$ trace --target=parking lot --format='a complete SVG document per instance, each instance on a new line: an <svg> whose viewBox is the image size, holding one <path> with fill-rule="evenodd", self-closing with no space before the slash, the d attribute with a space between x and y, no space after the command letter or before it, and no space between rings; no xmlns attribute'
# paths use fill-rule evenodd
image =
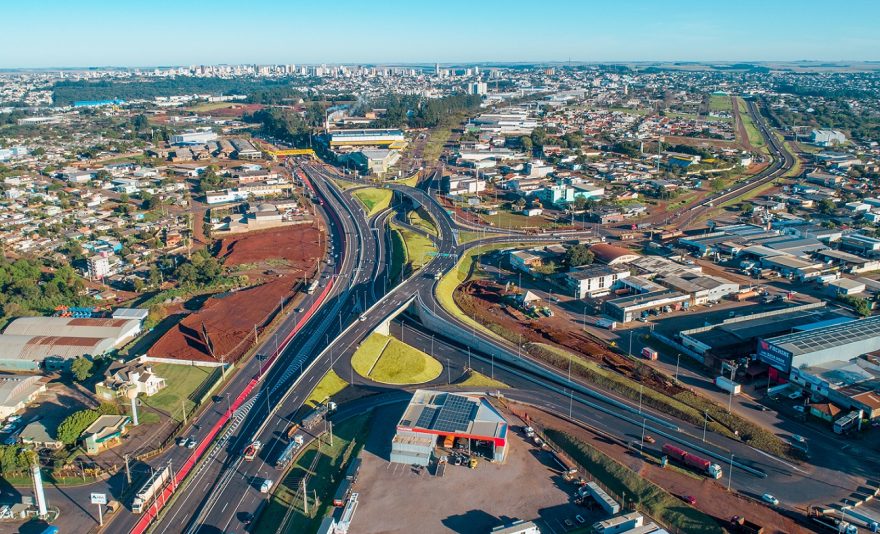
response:
<svg viewBox="0 0 880 534"><path fill-rule="evenodd" d="M563 479L547 452L536 448L514 431L510 431L510 448L506 463L499 465L481 461L476 469L449 464L442 477L434 476L434 468L418 470L411 466L388 463L391 441L400 412L399 407L379 410L373 420L382 422L375 425L361 455L363 462L360 475L354 489L359 495L359 504L352 528L361 533L422 532L486 532L501 524L515 519L536 520L543 532L564 532L578 525L576 518L579 514L586 525L605 517L574 504L571 495L575 489L573 484Z"/></svg>

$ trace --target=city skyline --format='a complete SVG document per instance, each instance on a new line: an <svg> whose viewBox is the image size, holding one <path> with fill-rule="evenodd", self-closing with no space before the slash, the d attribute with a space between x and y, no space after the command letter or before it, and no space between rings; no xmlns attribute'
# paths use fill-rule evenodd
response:
<svg viewBox="0 0 880 534"><path fill-rule="evenodd" d="M535 6L525 2L490 2L473 5L456 0L439 5L411 5L395 1L363 9L361 4L347 0L335 3L332 13L316 5L289 5L266 0L244 6L223 0L206 6L162 1L152 3L148 13L141 7L96 0L80 4L75 12L55 0L36 5L20 3L5 7L7 20L33 21L6 28L0 39L0 49L14 52L0 57L0 68L53 68L99 66L143 67L173 65L240 63L279 64L353 63L357 64L512 63L680 61L711 62L871 61L880 47L880 38L871 30L871 22L880 16L880 4L858 1L823 12L818 26L815 11L824 6L818 2L801 2L795 11L788 6L747 1L721 16L712 6L686 0L660 10L652 2L636 0L614 7L558 1Z"/></svg>

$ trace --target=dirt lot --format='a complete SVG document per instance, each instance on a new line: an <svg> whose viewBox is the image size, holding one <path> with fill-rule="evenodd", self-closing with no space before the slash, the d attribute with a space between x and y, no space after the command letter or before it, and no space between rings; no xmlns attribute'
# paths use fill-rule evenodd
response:
<svg viewBox="0 0 880 534"><path fill-rule="evenodd" d="M676 496L688 494L695 497L697 501L696 507L705 513L721 520L727 520L734 515L742 515L760 524L766 525L765 532L794 534L811 532L789 518L751 500L732 492L727 492L724 486L713 480L702 477L697 481L692 476L670 469L664 469L644 461L636 455L632 454L616 441L600 436L545 412L529 407L513 405L512 408L519 413L527 412L532 422L541 427L548 427L564 431L588 443Z"/></svg>
<svg viewBox="0 0 880 534"><path fill-rule="evenodd" d="M210 361L223 357L228 361L235 361L245 353L252 340L255 324L259 333L279 308L281 301L289 298L295 285L306 275L312 273L321 255L318 243L319 232L316 226L286 227L227 238L220 243L219 256L226 267L240 267L238 274L246 275L256 286L234 292L218 294L207 299L199 310L186 316L158 340L147 352L151 356L201 361ZM207 340L203 332L207 330Z"/></svg>
<svg viewBox="0 0 880 534"><path fill-rule="evenodd" d="M227 237L221 241L218 255L226 267L263 262L267 260L277 259L286 260L290 268L303 269L311 266L321 254L318 243L319 235L318 227L311 225L284 227L274 229Z"/></svg>
<svg viewBox="0 0 880 534"><path fill-rule="evenodd" d="M148 351L149 356L200 361L213 361L224 356L227 362L235 361L245 353L252 340L255 324L259 332L273 313L278 309L281 301L289 296L296 278L292 276L284 276L264 284L235 292L219 294L208 299L200 310L187 316L158 340ZM205 330L213 348L213 356L204 335Z"/></svg>
<svg viewBox="0 0 880 534"><path fill-rule="evenodd" d="M510 449L506 464L498 465L482 461L475 471L462 466L448 465L443 477L432 476L433 470L417 472L410 466L387 462L394 425L400 415L400 406L379 410L374 420L389 422L374 426L362 455L363 462L360 475L354 489L359 495L359 504L353 525L357 532L367 534L407 532L487 532L495 526L514 519L537 520L542 532L559 533L566 531L563 520L574 521L574 515L581 514L589 524L604 518L573 504L569 494L574 490L570 482L565 482L555 469L547 453L531 446L514 433L510 433Z"/></svg>

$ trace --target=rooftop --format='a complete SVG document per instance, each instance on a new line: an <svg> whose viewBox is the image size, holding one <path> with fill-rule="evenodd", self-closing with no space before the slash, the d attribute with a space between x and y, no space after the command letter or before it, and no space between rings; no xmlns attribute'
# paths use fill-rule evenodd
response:
<svg viewBox="0 0 880 534"><path fill-rule="evenodd" d="M461 394L417 390L398 424L398 429L435 434L453 434L480 437L485 439L506 438L508 424L501 414L481 397Z"/></svg>
<svg viewBox="0 0 880 534"><path fill-rule="evenodd" d="M880 315L863 319L817 329L767 339L766 342L789 351L794 356L807 353L815 352L839 346L851 344L873 338L880 338Z"/></svg>

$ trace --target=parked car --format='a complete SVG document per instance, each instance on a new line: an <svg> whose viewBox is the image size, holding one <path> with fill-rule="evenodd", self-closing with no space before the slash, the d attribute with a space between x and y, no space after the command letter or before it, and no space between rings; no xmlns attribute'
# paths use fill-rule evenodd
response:
<svg viewBox="0 0 880 534"><path fill-rule="evenodd" d="M762 495L761 499L765 502L770 504L774 506L778 506L779 505L779 501L776 497L771 494L767 493L766 493Z"/></svg>
<svg viewBox="0 0 880 534"><path fill-rule="evenodd" d="M646 435L644 438L644 441L648 443L652 444L656 443L656 439L654 437L650 435Z"/></svg>
<svg viewBox="0 0 880 534"><path fill-rule="evenodd" d="M696 505L697 501L697 499L693 496L689 495L685 495L681 497L683 501L689 504L690 505Z"/></svg>
<svg viewBox="0 0 880 534"><path fill-rule="evenodd" d="M586 522L585 518L580 515L576 515L574 519L578 522L576 523L582 524L586 523Z"/></svg>
<svg viewBox="0 0 880 534"><path fill-rule="evenodd" d="M186 447L189 449L193 449L197 446L197 441L194 437L190 437L186 443Z"/></svg>
<svg viewBox="0 0 880 534"><path fill-rule="evenodd" d="M801 413L804 413L805 411L805 407L802 405L797 405L793 406L794 411Z"/></svg>
<svg viewBox="0 0 880 534"><path fill-rule="evenodd" d="M176 445L179 446L186 446L187 442L187 438L183 437L180 437L176 439Z"/></svg>
<svg viewBox="0 0 880 534"><path fill-rule="evenodd" d="M791 393L787 396L790 399L794 400L798 399L802 396L802 392L800 391L796 391Z"/></svg>

